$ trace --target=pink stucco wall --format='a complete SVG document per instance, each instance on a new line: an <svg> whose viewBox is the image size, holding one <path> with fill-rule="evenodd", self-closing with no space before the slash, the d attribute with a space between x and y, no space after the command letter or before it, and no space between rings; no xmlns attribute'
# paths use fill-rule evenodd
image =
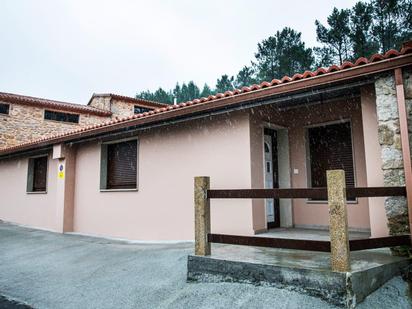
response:
<svg viewBox="0 0 412 309"><path fill-rule="evenodd" d="M374 100L370 97L352 101L337 101L311 106L306 109L277 110L273 107L256 108L252 111L238 112L156 128L136 133L139 143L138 190L125 192L101 192L99 188L100 174L100 145L97 141L80 144L69 152L75 157L65 163L72 172L67 171L65 183L58 182L57 171L58 159L49 159L47 194L26 194L28 157L0 160L0 219L55 231L73 231L86 234L115 237L138 240L190 240L194 239L193 178L197 176L211 176L211 188L221 189L240 188L263 188L263 130L264 126L281 127L288 132L291 185L296 188L308 186L307 179L305 130L306 126L344 119L350 119L352 123L356 178L356 186L367 186L374 178L374 169L379 163L379 156L376 152L376 136L368 131L376 129L373 117L362 117L362 108L367 112ZM264 200L211 200L212 232L248 235L265 230L266 224ZM304 226L328 226L328 208L326 203L311 203L305 200L293 200L292 224ZM364 229L385 224L380 213L369 215L368 199L359 199L357 203L348 204L349 224L351 228ZM71 198L56 193L57 187L68 191ZM374 163L366 164L365 151L374 158ZM364 144L364 130L369 141ZM293 169L299 169L298 175L293 174ZM370 218L379 222L370 223Z"/></svg>
<svg viewBox="0 0 412 309"><path fill-rule="evenodd" d="M100 146L97 142L84 145L78 149L76 163L76 177L74 223L74 231L82 233L145 240L190 240L194 238L193 183L195 176L211 176L211 188L251 188L249 121L247 113L231 114L230 120L227 115L146 131L138 134L139 143L138 191L122 192L99 192ZM211 204L212 224L212 231L239 234L253 234L251 200L213 200Z"/></svg>
<svg viewBox="0 0 412 309"><path fill-rule="evenodd" d="M365 152L363 140L363 131L360 99L350 101L337 101L309 106L305 108L298 108L286 110L279 110L273 107L265 107L256 109L253 113L251 124L254 139L252 143L256 148L252 157L252 165L257 167L252 175L252 186L257 187L263 185L263 168L261 164L263 156L263 150L261 134L263 134L262 128L269 125L282 127L288 130L289 139L291 188L308 188L307 169L306 128L310 126L343 120L350 120L352 124L352 138L354 153L355 180L357 186L367 186L365 159ZM292 201L293 207L293 222L294 226L315 227L327 227L329 223L328 207L326 202L317 203L308 201L304 199L296 199ZM348 203L348 219L350 227L356 229L370 229L368 199L359 199L356 203ZM255 201L258 206L254 212L254 222L261 222L265 215L262 201ZM296 168L299 174L293 174Z"/></svg>
<svg viewBox="0 0 412 309"><path fill-rule="evenodd" d="M6 221L13 222L34 227L51 230L58 230L56 216L57 216L56 197L57 163L49 155L48 166L47 194L41 193L27 193L28 157L4 160L0 160L0 219Z"/></svg>

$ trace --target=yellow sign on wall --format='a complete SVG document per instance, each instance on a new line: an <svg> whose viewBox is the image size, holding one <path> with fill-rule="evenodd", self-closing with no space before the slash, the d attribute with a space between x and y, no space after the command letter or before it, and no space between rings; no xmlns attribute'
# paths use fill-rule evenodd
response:
<svg viewBox="0 0 412 309"><path fill-rule="evenodd" d="M58 171L58 178L60 179L64 179L64 166L63 164L59 164Z"/></svg>

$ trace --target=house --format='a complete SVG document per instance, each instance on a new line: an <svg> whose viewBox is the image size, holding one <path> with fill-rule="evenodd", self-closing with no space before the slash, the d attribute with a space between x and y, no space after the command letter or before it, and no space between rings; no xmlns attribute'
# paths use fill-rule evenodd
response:
<svg viewBox="0 0 412 309"><path fill-rule="evenodd" d="M38 98L15 94L0 92L0 149L17 145L35 139L51 136L57 133L62 133L74 130L78 127L84 127L89 125L108 121L117 117L123 117L165 106L165 104L139 99L112 94L93 94L87 106L83 105Z"/></svg>
<svg viewBox="0 0 412 309"><path fill-rule="evenodd" d="M186 102L91 125L2 149L0 153L0 219L49 230L140 240L190 240L194 238L193 177L205 175L211 177L211 187L216 189L325 187L326 169L345 169L347 186L370 187L407 185L408 198L412 197L410 150L407 122L412 130L412 46L409 41L400 51L394 50L349 62L251 86ZM282 227L328 228L328 208L325 200L278 200L212 200L212 232L251 235L264 232L271 228ZM348 217L350 230L369 232L373 237L409 231L408 206L405 198L378 198L348 200ZM93 106L102 109L108 103Z"/></svg>

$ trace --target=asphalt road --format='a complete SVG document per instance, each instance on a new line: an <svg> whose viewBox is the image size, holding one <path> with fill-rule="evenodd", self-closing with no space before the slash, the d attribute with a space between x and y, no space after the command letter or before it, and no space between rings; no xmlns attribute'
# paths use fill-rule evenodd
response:
<svg viewBox="0 0 412 309"><path fill-rule="evenodd" d="M74 308L223 308L333 308L322 300L286 289L235 283L186 283L186 269L187 255L193 251L192 243L152 245L134 244L117 241L73 235L64 235L20 227L0 222L0 294L37 308L69 309ZM408 296L408 285L400 278L395 278L365 300L358 308L412 308Z"/></svg>

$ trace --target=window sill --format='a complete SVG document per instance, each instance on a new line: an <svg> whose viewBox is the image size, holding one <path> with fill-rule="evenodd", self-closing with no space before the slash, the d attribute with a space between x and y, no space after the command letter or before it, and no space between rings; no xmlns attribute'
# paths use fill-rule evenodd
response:
<svg viewBox="0 0 412 309"><path fill-rule="evenodd" d="M133 192L138 191L138 188L133 188L129 189L100 189L100 192Z"/></svg>
<svg viewBox="0 0 412 309"><path fill-rule="evenodd" d="M47 191L35 191L31 192L26 192L26 194L35 194L33 195L40 194L47 194Z"/></svg>

